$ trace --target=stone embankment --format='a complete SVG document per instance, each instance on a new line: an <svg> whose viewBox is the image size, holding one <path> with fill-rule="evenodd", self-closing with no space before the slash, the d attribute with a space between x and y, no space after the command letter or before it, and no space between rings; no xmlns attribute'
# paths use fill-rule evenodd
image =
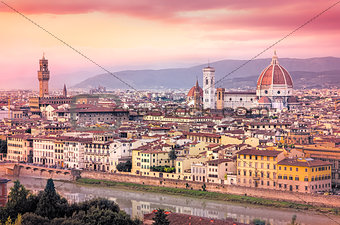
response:
<svg viewBox="0 0 340 225"><path fill-rule="evenodd" d="M13 176L18 176L40 178L51 178L58 180L73 181L80 177L83 178L107 180L118 182L123 182L141 184L163 187L180 188L184 189L189 188L196 190L202 189L202 184L204 183L171 179L147 177L125 174L114 173L116 174L89 171L69 170L42 167L26 164L4 163L0 163L0 172ZM334 195L306 194L302 193L255 188L243 187L235 185L226 185L206 183L206 190L212 192L216 192L228 194L243 195L275 200L290 201L300 203L320 206L335 207L340 208L340 196Z"/></svg>

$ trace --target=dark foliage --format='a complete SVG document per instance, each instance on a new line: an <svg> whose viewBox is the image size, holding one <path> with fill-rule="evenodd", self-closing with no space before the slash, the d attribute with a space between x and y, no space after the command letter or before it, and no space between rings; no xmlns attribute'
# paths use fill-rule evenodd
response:
<svg viewBox="0 0 340 225"><path fill-rule="evenodd" d="M7 141L5 140L0 140L0 153L7 153Z"/></svg>
<svg viewBox="0 0 340 225"><path fill-rule="evenodd" d="M38 196L30 194L20 182L16 181L9 195L9 201L5 208L0 208L0 223L6 221L9 216L12 218L16 218L20 212L22 216L22 225L105 225L109 225L113 224L120 225L138 225L142 223L138 220L132 220L124 211L120 211L119 207L115 202L105 199L100 198L86 201L85 202L69 205L67 201L58 194L55 189L53 180L49 179L44 190Z"/></svg>
<svg viewBox="0 0 340 225"><path fill-rule="evenodd" d="M117 165L116 167L118 171L123 172L131 172L132 164L130 160L126 161L128 162L122 163L122 162Z"/></svg>
<svg viewBox="0 0 340 225"><path fill-rule="evenodd" d="M157 209L157 212L155 212L155 217L153 219L154 221L152 225L169 225L170 223L166 217L168 216L165 213L163 209Z"/></svg>
<svg viewBox="0 0 340 225"><path fill-rule="evenodd" d="M68 204L66 199L65 198L61 198L59 194L55 191L54 183L52 179L48 179L47 182L45 189L43 192L39 193L39 200L35 213L38 215L52 219L58 217L63 217L65 214L68 207Z"/></svg>

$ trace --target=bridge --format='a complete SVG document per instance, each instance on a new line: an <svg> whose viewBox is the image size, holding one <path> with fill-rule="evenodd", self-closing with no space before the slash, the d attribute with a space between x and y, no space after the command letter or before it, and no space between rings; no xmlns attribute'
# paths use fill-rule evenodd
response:
<svg viewBox="0 0 340 225"><path fill-rule="evenodd" d="M27 176L37 178L51 178L57 180L74 180L80 175L80 171L78 170L62 169L56 168L52 168L35 165L30 164L18 163L1 163L0 166L0 171L5 172L6 175L15 176Z"/></svg>

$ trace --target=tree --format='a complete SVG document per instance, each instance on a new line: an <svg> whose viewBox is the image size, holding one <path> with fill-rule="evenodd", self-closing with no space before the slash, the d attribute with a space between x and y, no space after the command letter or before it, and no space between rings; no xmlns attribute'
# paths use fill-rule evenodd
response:
<svg viewBox="0 0 340 225"><path fill-rule="evenodd" d="M6 155L7 151L7 141L5 140L0 140L0 153L5 153Z"/></svg>
<svg viewBox="0 0 340 225"><path fill-rule="evenodd" d="M206 186L205 182L202 186L202 190L205 191L206 191Z"/></svg>
<svg viewBox="0 0 340 225"><path fill-rule="evenodd" d="M118 171L125 172L131 172L132 166L132 164L130 160L129 160L124 163L122 163L122 162L117 165L116 167Z"/></svg>
<svg viewBox="0 0 340 225"><path fill-rule="evenodd" d="M10 192L8 198L8 202L6 206L8 215L12 218L16 218L18 214L23 214L29 211L32 206L31 203L31 199L29 196L29 190L28 190L21 184L19 180L15 180L17 181L14 181L14 185L10 190Z"/></svg>
<svg viewBox="0 0 340 225"><path fill-rule="evenodd" d="M37 205L37 208L35 212L38 215L52 219L58 217L63 217L68 207L68 204L66 199L65 198L61 198L59 194L57 193L56 193L54 184L53 179L48 179L44 191L39 194L39 201Z"/></svg>
<svg viewBox="0 0 340 225"><path fill-rule="evenodd" d="M169 153L168 156L171 161L172 159L172 166L174 166L174 159L175 161L177 157L176 152L174 148L172 148Z"/></svg>
<svg viewBox="0 0 340 225"><path fill-rule="evenodd" d="M169 225L170 223L168 219L166 218L167 216L164 211L163 209L157 209L157 211L155 213L155 217L153 219L154 221L152 225Z"/></svg>
<svg viewBox="0 0 340 225"><path fill-rule="evenodd" d="M266 221L258 219L254 219L251 224L256 225L266 225Z"/></svg>
<svg viewBox="0 0 340 225"><path fill-rule="evenodd" d="M50 223L48 219L33 213L27 213L22 216L22 225L38 225L36 224L43 225L50 225Z"/></svg>

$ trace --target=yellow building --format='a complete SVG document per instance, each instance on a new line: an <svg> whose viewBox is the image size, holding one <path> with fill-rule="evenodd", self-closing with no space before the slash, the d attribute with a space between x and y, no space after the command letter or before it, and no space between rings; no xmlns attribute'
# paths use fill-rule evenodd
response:
<svg viewBox="0 0 340 225"><path fill-rule="evenodd" d="M284 158L284 153L279 151L263 150L246 149L238 152L237 155L237 179L238 185L249 187L256 187L270 189L276 189L277 183L277 163Z"/></svg>
<svg viewBox="0 0 340 225"><path fill-rule="evenodd" d="M55 145L54 150L55 148L55 164L60 167L64 167L64 141L60 140L56 140L54 143Z"/></svg>
<svg viewBox="0 0 340 225"><path fill-rule="evenodd" d="M210 143L202 142L192 142L194 143L190 143L189 148L189 155L194 156L196 156L208 150L207 147L207 146L211 144Z"/></svg>
<svg viewBox="0 0 340 225"><path fill-rule="evenodd" d="M141 156L140 152L144 150L145 149L141 149L146 147L145 146L141 146L141 147L132 150L132 164L131 173L134 174L140 174L141 166Z"/></svg>
<svg viewBox="0 0 340 225"><path fill-rule="evenodd" d="M8 137L7 140L7 160L18 162L23 161L32 163L33 151L33 141L30 135L19 134L17 135L13 135Z"/></svg>
<svg viewBox="0 0 340 225"><path fill-rule="evenodd" d="M141 173L144 175L149 175L150 169L155 166L171 166L171 161L169 158L169 152L160 150L146 150L140 152L141 160Z"/></svg>
<svg viewBox="0 0 340 225"><path fill-rule="evenodd" d="M186 138L191 140L194 141L204 142L211 143L221 143L221 135L210 133L186 133Z"/></svg>
<svg viewBox="0 0 340 225"><path fill-rule="evenodd" d="M242 144L243 142L243 140L239 138L235 137L225 136L227 135L222 135L221 138L221 144L225 145L232 144Z"/></svg>
<svg viewBox="0 0 340 225"><path fill-rule="evenodd" d="M327 192L331 190L331 163L319 160L314 160L310 158L305 159L299 158L287 158L278 162L278 190L287 190L291 191L309 193L313 193L323 191L327 191Z"/></svg>

